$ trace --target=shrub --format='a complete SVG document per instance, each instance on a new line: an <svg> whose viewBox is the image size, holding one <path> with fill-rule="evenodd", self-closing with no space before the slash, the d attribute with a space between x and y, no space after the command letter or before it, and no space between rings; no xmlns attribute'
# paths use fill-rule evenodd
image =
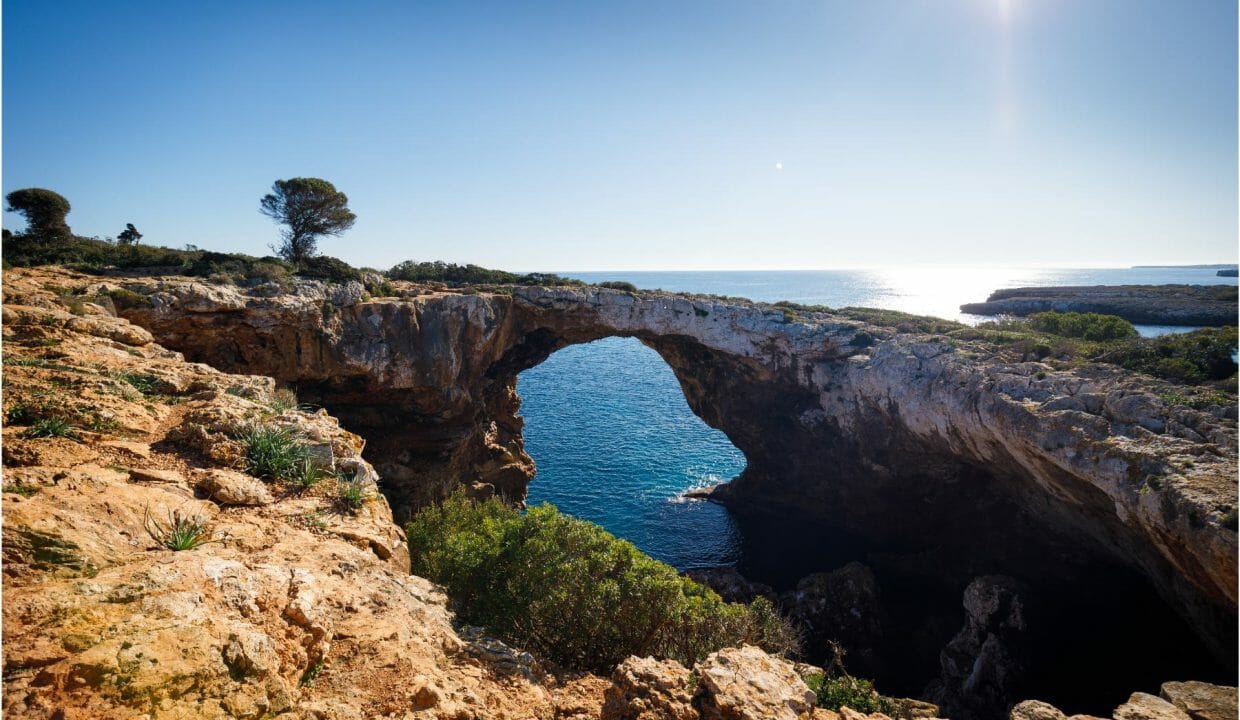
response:
<svg viewBox="0 0 1240 720"><path fill-rule="evenodd" d="M296 434L289 430L272 425L251 424L239 428L235 436L246 445L246 471L260 478L289 480L296 476L299 465L309 459L308 448Z"/></svg>
<svg viewBox="0 0 1240 720"><path fill-rule="evenodd" d="M846 675L835 678L819 676L816 683L806 682L816 694L818 706L838 712L843 706L865 714L877 712L889 715L892 710L890 702L876 691L870 681Z"/></svg>
<svg viewBox="0 0 1240 720"><path fill-rule="evenodd" d="M481 625L496 635L568 668L606 670L630 655L672 658L690 665L718 648L750 642L776 652L793 651L797 636L768 602L751 606L725 603L711 590L679 575L673 568L649 558L627 541L620 540L593 524L561 514L553 505L539 505L522 514L495 498L473 504L458 493L438 507L422 509L407 526L413 572L446 586L463 621Z"/></svg>
<svg viewBox="0 0 1240 720"><path fill-rule="evenodd" d="M305 277L326 280L330 282L342 283L354 280L361 281L362 273L343 261L329 256L314 256L303 259L296 274Z"/></svg>
<svg viewBox="0 0 1240 720"><path fill-rule="evenodd" d="M108 296L112 301L117 310L147 308L152 307L152 302L149 296L145 295L123 288L115 288L108 291Z"/></svg>
<svg viewBox="0 0 1240 720"><path fill-rule="evenodd" d="M311 457L305 457L295 462L288 478L287 479L297 485L303 490L313 487L321 479L322 474L316 462Z"/></svg>
<svg viewBox="0 0 1240 720"><path fill-rule="evenodd" d="M1028 317L1028 325L1035 330L1065 337L1099 341L1138 337L1138 333L1131 323L1117 316L1092 313L1062 312L1043 312L1033 314Z"/></svg>
<svg viewBox="0 0 1240 720"><path fill-rule="evenodd" d="M606 281L597 283L598 287L637 293L638 289L633 283L622 281Z"/></svg>
<svg viewBox="0 0 1240 720"><path fill-rule="evenodd" d="M488 269L472 264L460 265L438 261L434 262L424 262L404 261L391 268L387 273L389 278L417 282L442 282L452 286L476 284L504 284L562 286L581 286L585 284L581 281L544 273L528 273L523 275L504 271Z"/></svg>
<svg viewBox="0 0 1240 720"><path fill-rule="evenodd" d="M1208 381L1220 381L1235 377L1238 365L1233 359L1238 339L1237 327L1222 328L1205 328L1190 332L1164 335L1154 338L1138 339L1102 356L1097 359L1174 382L1186 384L1196 384Z"/></svg>

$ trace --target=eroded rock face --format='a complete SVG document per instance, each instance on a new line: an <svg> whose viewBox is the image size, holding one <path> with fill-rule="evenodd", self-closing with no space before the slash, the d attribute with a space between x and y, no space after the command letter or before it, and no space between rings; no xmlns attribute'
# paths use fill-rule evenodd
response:
<svg viewBox="0 0 1240 720"><path fill-rule="evenodd" d="M322 404L368 440L367 455L379 471L398 517L463 483L488 485L512 500L521 500L534 467L522 444L515 376L561 347L613 335L637 337L660 353L676 373L691 408L709 424L723 430L748 459L747 471L718 496L743 507L764 506L815 516L881 544L916 548L931 536L947 556L968 559L949 571L961 586L978 573L1021 570L1032 583L1053 575L1066 584L1101 561L1136 567L1226 661L1232 664L1236 629L1236 428L1224 407L1213 412L1168 405L1159 395L1165 386L1103 366L1062 373L1037 363L1008 364L989 360L984 348L876 328L833 315L806 313L794 319L775 307L649 292L632 293L598 288L514 288L510 294L433 294L328 306L325 285L302 281L295 292L263 297L182 279L124 280L124 286L149 296L154 306L123 311L163 343L215 367L267 374L296 387L302 400Z"/></svg>
<svg viewBox="0 0 1240 720"><path fill-rule="evenodd" d="M828 573L817 573L801 579L795 590L783 595L780 600L790 619L803 629L806 648L825 649L829 642L837 642L846 653L848 670L861 677L874 677L882 674L880 651L883 639L884 613L881 601L881 591L873 572L862 563L854 562Z"/></svg>
<svg viewBox="0 0 1240 720"><path fill-rule="evenodd" d="M941 653L942 674L927 692L951 717L966 720L1000 717L1012 706L1028 661L1026 647L1029 643L1026 634L1031 631L1023 589L1012 577L988 576L976 579L966 589L963 602L966 613L966 625Z"/></svg>

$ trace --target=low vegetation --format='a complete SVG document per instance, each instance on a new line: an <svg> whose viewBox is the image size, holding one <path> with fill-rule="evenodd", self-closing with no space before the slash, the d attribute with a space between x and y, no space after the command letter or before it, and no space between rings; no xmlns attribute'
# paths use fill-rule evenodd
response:
<svg viewBox="0 0 1240 720"><path fill-rule="evenodd" d="M306 462L310 461L309 449L301 438L291 430L274 425L252 423L236 428L235 437L246 446L246 472L260 478L272 480L293 480L306 477L298 472L304 469Z"/></svg>
<svg viewBox="0 0 1240 720"><path fill-rule="evenodd" d="M889 715L892 711L891 702L877 692L870 681L848 675L828 679L823 673L815 673L804 678L810 689L815 693L818 706L838 712L843 706L865 714L878 712Z"/></svg>
<svg viewBox="0 0 1240 720"><path fill-rule="evenodd" d="M482 284L509 284L535 286L581 286L586 285L582 281L545 273L531 273L521 274L489 269L470 264L462 265L440 262L425 262L403 261L392 268L386 273L390 279L417 282L441 282L451 286Z"/></svg>
<svg viewBox="0 0 1240 720"><path fill-rule="evenodd" d="M1027 320L1029 327L1034 330L1064 337L1103 341L1138 337L1138 332L1131 323L1117 316L1092 313L1064 312L1043 312L1030 315Z"/></svg>
<svg viewBox="0 0 1240 720"><path fill-rule="evenodd" d="M539 505L523 513L495 499L474 503L458 494L437 507L424 508L407 526L413 572L445 585L462 621L483 626L500 637L565 667L606 671L629 655L672 658L689 665L722 647L753 643L773 652L793 652L797 635L765 598L748 605L725 603L710 589L678 575L674 569L649 557L596 525L561 514L553 505Z"/></svg>
<svg viewBox="0 0 1240 720"><path fill-rule="evenodd" d="M53 416L38 419L26 430L25 436L29 438L51 438L55 437L72 438L76 436L76 430L67 420L61 417Z"/></svg>
<svg viewBox="0 0 1240 720"><path fill-rule="evenodd" d="M354 514L363 507L367 498L367 492L363 483L353 476L343 477L337 476L335 490L332 498L338 510L345 513Z"/></svg>
<svg viewBox="0 0 1240 720"><path fill-rule="evenodd" d="M178 510L169 511L167 520L162 523L147 513L144 521L148 532L163 548L174 551L190 550L213 541L206 518L194 515L184 515Z"/></svg>

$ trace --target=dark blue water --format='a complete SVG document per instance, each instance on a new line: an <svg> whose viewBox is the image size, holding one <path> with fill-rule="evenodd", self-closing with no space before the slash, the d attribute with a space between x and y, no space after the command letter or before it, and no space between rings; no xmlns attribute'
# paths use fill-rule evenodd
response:
<svg viewBox="0 0 1240 720"><path fill-rule="evenodd" d="M689 410L672 371L655 352L633 339L613 338L560 350L542 364L521 374L517 387L524 402L526 448L539 470L529 489L529 502L550 501L572 515L596 522L655 557L680 568L737 563L744 551L743 538L725 509L712 503L680 499L682 491L732 478L744 468L745 458L721 433L708 427ZM563 273L589 281L623 280L641 287L747 297L763 301L790 300L807 304L880 307L967 321L977 320L958 312L960 303L982 300L997 288L1044 285L1143 284L1237 284L1237 278L1218 278L1213 270L1163 269L1067 269L948 267L920 267L877 270L771 272L635 272ZM1144 334L1158 334L1171 328L1141 327Z"/></svg>

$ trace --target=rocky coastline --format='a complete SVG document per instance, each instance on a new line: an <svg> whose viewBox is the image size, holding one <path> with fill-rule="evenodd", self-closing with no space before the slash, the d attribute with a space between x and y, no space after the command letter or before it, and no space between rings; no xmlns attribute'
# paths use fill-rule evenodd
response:
<svg viewBox="0 0 1240 720"><path fill-rule="evenodd" d="M996 290L985 302L967 303L960 306L961 312L987 316L1009 315L1022 316L1048 311L1097 313L1115 315L1137 324L1197 326L1235 326L1237 322L1237 292L1235 286L1219 285L1128 285L1124 286L1027 287Z"/></svg>
<svg viewBox="0 0 1240 720"><path fill-rule="evenodd" d="M1236 422L1231 404L1192 408L1171 402L1164 383L1099 366L1057 370L1041 362L999 362L980 345L775 306L609 288L510 288L480 293L400 286L401 297L366 299L359 284L240 288L182 278L104 278L50 269L5 271L6 362L29 356L30 384L48 383L48 365L99 365L107 379L131 371L166 379L166 396L177 402L133 398L107 411L145 423L132 429L133 454L104 433L69 442L22 438L6 422L6 486L20 467L32 496L6 493L6 711L41 718L65 698L96 709L91 716L124 716L137 697L172 716L289 714L290 717L829 717L805 704L803 683L789 663L739 650L694 669L624 662L611 679L551 677L494 645L468 640L454 627L439 592L407 570L403 536L393 520L462 486L520 501L535 468L522 443L515 375L561 347L615 334L638 337L672 366L694 412L724 431L749 459L749 469L710 495L740 511L809 518L852 532L872 545L873 563L826 567L783 595L826 638L848 638L859 669L890 662L890 648L915 642L904 626L912 583L950 600L925 694L952 718L995 717L1022 696L1028 677L1014 670L1039 659L1038 635L1055 634L1053 597L1092 576L1124 572L1198 647L1215 651L1213 677L1233 677L1236 632ZM314 495L261 498L251 506L220 503L220 424L253 412L282 384L326 413L293 412L283 419L323 438L332 459L372 479L362 513L301 528L287 518L313 515L323 501ZM194 503L229 538L170 565L153 553L138 517L151 504ZM778 710L704 679L741 675L768 678ZM185 669L154 674L146 661L187 645L200 653L162 666ZM49 536L72 558L49 571L36 552ZM42 640L49 619L77 607L84 620ZM109 554L106 541L125 521L134 550ZM104 604L117 587L136 585L134 603ZM1194 712L1175 690L1162 693L1169 712ZM1013 717L1056 717L1043 706L1016 706ZM190 618L168 636L156 622L174 615ZM224 628L249 622L258 634L233 639ZM331 670L322 681L301 684L321 659ZM214 581L206 565L239 563ZM769 592L728 578L737 592ZM124 297L123 308L89 298Z"/></svg>

